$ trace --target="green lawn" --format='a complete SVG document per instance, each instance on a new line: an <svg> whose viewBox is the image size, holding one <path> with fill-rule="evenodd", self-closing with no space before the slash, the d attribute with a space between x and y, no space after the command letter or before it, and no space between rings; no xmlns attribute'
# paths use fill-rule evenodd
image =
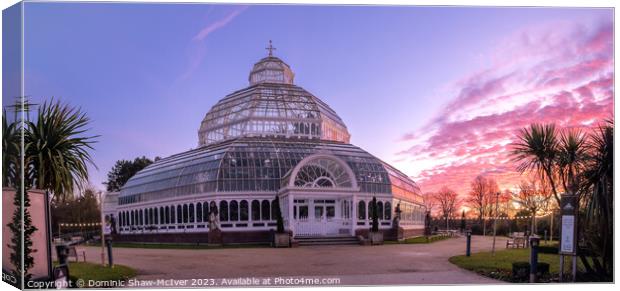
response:
<svg viewBox="0 0 620 291"><path fill-rule="evenodd" d="M474 253L469 257L463 255L451 257L448 261L460 267L477 273L489 277L511 282L512 263L518 261L529 262L530 248L527 249L506 249L497 251L494 257L491 252ZM559 273L559 255L555 254L539 253L538 257L538 261L548 263L550 268L550 277L556 277ZM578 266L579 270L585 270L580 260L578 260Z"/></svg>
<svg viewBox="0 0 620 291"><path fill-rule="evenodd" d="M112 268L98 264L85 262L69 262L69 273L71 281L73 281L75 286L75 282L81 279L88 284L89 281L105 282L114 281L124 281L136 276L136 271L129 267L122 265L115 265ZM53 264L57 264L56 260Z"/></svg>
<svg viewBox="0 0 620 291"><path fill-rule="evenodd" d="M420 244L431 243L443 240L448 239L451 237L434 235L435 236L429 236L428 238L424 236L415 237L406 239L401 241L385 241L386 244Z"/></svg>

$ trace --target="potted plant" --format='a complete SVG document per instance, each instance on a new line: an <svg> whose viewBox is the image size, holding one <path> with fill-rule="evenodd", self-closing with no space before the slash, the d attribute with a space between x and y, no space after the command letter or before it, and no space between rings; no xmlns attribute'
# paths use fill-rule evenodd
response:
<svg viewBox="0 0 620 291"><path fill-rule="evenodd" d="M281 210L279 204L278 197L276 197L273 204L275 208L276 220L277 226L276 231L273 236L273 247L290 247L290 237L289 233L285 231L284 226Z"/></svg>
<svg viewBox="0 0 620 291"><path fill-rule="evenodd" d="M373 197L371 210L372 210L372 225L371 230L369 233L369 238L371 245L383 244L383 233L379 231L378 213L376 197Z"/></svg>

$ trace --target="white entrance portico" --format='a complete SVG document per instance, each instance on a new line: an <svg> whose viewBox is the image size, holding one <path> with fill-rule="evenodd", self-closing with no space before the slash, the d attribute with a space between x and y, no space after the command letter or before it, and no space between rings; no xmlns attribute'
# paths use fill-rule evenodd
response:
<svg viewBox="0 0 620 291"><path fill-rule="evenodd" d="M283 186L279 193L285 225L292 231L295 237L336 236L354 236L354 222L353 208L355 196L359 191L354 174L347 164L336 156L325 154L315 154L305 158L282 179Z"/></svg>

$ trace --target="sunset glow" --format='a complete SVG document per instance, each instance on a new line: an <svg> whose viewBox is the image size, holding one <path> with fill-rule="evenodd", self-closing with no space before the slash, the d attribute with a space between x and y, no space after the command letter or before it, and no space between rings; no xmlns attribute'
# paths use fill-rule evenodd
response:
<svg viewBox="0 0 620 291"><path fill-rule="evenodd" d="M402 158L400 165L413 167L413 174L425 192L435 191L443 186L448 186L463 194L469 190L469 182L478 174L495 178L502 189L510 189L523 178L516 170L510 155L511 145L517 132L532 123L555 123L561 128L582 128L587 131L605 119L613 117L613 40L612 23L602 22L591 26L575 23L561 22L526 28L509 34L488 56L490 62L488 66L475 71L450 85L453 95L452 101L420 130L403 135L402 140L410 146L397 154Z"/></svg>

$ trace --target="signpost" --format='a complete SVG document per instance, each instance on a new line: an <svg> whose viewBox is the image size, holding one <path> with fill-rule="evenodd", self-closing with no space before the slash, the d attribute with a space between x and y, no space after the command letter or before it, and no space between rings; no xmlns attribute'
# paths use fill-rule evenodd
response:
<svg viewBox="0 0 620 291"><path fill-rule="evenodd" d="M577 223L576 217L578 200L576 195L562 195L560 203L561 218L560 237L560 245L559 249L560 259L560 281L563 281L564 271L564 264L565 256L570 256L572 259L572 280L576 281L576 267L577 241L576 237Z"/></svg>

